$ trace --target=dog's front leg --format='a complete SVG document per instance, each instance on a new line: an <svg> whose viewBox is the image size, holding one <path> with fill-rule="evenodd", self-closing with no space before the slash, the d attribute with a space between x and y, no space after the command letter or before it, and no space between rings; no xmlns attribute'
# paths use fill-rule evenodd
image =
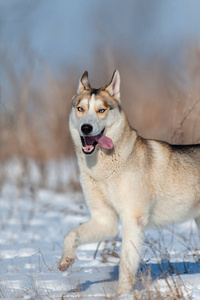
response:
<svg viewBox="0 0 200 300"><path fill-rule="evenodd" d="M92 213L92 218L87 222L69 232L66 236L64 240L63 254L59 263L58 267L60 271L65 271L71 266L75 259L76 255L76 250L77 246L81 244L93 242L105 239L107 239L116 235L118 230L118 216L112 208L108 206L104 206L101 203L101 207L97 212L96 208Z"/></svg>
<svg viewBox="0 0 200 300"><path fill-rule="evenodd" d="M139 220L133 217L128 217L126 216L122 221L122 248L120 262L119 279L117 291L117 295L128 293L132 290L135 280L136 273L138 268L140 259L140 255L143 239L143 228L141 220Z"/></svg>

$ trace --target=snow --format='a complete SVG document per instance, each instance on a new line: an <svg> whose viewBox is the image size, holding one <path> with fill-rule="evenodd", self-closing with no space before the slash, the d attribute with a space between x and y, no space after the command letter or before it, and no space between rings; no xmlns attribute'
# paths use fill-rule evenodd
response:
<svg viewBox="0 0 200 300"><path fill-rule="evenodd" d="M3 178L0 193L0 298L11 299L69 299L73 298L90 299L103 299L114 296L117 284L121 239L120 234L116 239L102 242L83 245L78 248L77 259L71 269L63 273L58 270L57 265L61 255L63 239L68 231L89 219L89 214L80 190L71 186L71 182L78 179L74 161L50 162L45 167L47 176L43 179L38 165L31 161L28 162L28 173L23 171L23 164L18 160L12 160L1 166L0 178ZM175 289L187 299L200 299L200 239L194 221L190 220L182 224L175 225L164 229L148 229L145 234L145 239L138 276L138 281L135 287L135 291L141 298L150 295L153 300L156 294L156 290L160 292L163 298L172 297ZM133 299L133 295L124 295L119 299ZM62 185L66 185L66 189L57 189Z"/></svg>

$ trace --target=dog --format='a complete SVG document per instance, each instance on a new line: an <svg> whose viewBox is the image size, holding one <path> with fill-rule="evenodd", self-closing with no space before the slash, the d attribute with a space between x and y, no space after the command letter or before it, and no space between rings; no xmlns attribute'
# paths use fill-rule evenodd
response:
<svg viewBox="0 0 200 300"><path fill-rule="evenodd" d="M200 145L172 145L166 142L143 138L131 127L121 106L120 93L120 75L116 69L109 84L104 87L97 89L91 87L88 78L88 71L84 72L80 79L76 95L72 98L72 102L69 125L72 138L74 143L80 171L80 180L83 191L91 216L89 221L70 231L65 237L63 253L57 267L62 271L67 270L75 260L77 245L98 241L116 236L118 232L118 223L120 219L122 226L122 245L119 270L119 278L117 290L117 295L130 292L133 288L140 259L140 255L145 228L152 226L162 226L183 221L189 218L194 218L200 230Z"/></svg>

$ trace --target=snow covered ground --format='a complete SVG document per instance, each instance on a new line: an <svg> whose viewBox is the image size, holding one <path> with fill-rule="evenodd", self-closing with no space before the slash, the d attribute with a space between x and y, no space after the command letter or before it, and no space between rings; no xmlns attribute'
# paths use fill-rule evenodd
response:
<svg viewBox="0 0 200 300"><path fill-rule="evenodd" d="M61 255L63 239L67 231L88 220L89 215L81 192L76 184L77 173L74 161L56 162L49 163L45 168L45 172L41 176L41 170L32 162L22 164L17 160L12 160L1 166L0 215L0 298L11 299L68 299L76 297L83 299L105 299L114 297L115 289L117 284L121 239L120 235L115 239L106 242L84 245L79 247L76 261L71 269L63 273L56 268ZM178 299L178 295L183 298L190 299L200 299L200 240L194 221L189 221L182 224L169 227L165 229L155 229L147 230L141 260L141 266L138 272L138 280L135 291L139 299ZM120 297L124 299L133 299L133 294Z"/></svg>

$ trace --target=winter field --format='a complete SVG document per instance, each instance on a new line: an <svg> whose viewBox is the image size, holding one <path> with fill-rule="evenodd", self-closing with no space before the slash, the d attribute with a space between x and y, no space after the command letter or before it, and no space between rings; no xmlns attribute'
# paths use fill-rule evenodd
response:
<svg viewBox="0 0 200 300"><path fill-rule="evenodd" d="M72 96L76 93L79 77L88 69L91 86L97 88L108 83L115 69L120 70L122 106L131 124L142 137L166 141L173 144L193 144L200 143L200 69L199 2L195 0L192 6L188 1L159 1L65 1L36 0L32 1L20 0L6 1L0 0L0 57L1 61L0 78L0 299L85 299L115 299L121 247L121 228L119 223L119 234L115 239L79 246L77 253L77 258L72 268L63 273L58 270L57 264L61 256L64 236L68 231L86 221L90 218L80 186L78 170L68 124ZM200 237L193 219L184 223L165 228L150 229L146 231L141 261L132 295L122 295L119 299L170 299L200 299Z"/></svg>
<svg viewBox="0 0 200 300"><path fill-rule="evenodd" d="M78 182L78 173L76 164L73 159L59 162L49 162L42 166L31 161L25 161L17 159L11 159L1 165L0 221L1 234L0 239L0 298L5 299L69 299L73 298L90 299L103 299L114 298L118 275L118 269L121 241L121 235L112 240L80 246L77 253L77 259L71 269L63 273L56 268L61 255L63 239L67 231L88 220L89 216ZM145 240L140 267L138 271L138 278L133 294L121 296L122 299L200 299L200 239L195 224L192 220L185 223L162 229L151 229L146 231Z"/></svg>

